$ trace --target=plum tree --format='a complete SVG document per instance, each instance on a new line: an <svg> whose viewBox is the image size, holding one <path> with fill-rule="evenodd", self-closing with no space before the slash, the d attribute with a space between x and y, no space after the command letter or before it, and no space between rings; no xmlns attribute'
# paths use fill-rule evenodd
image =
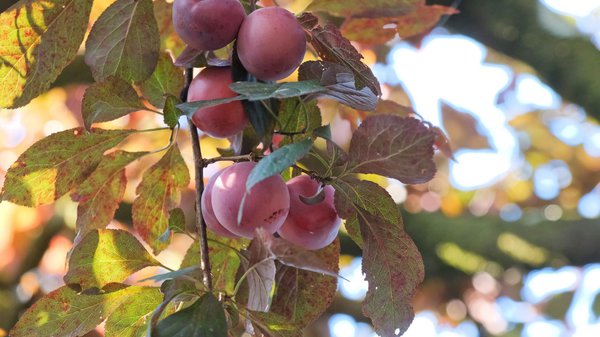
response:
<svg viewBox="0 0 600 337"><path fill-rule="evenodd" d="M239 237L232 233L220 224L215 216L213 208L211 199L212 195L212 190L215 182L220 175L224 171L220 169L220 171L211 176L205 187L204 191L202 195L201 204L202 213L203 217L208 229L212 230L213 232L222 236L233 238Z"/></svg>
<svg viewBox="0 0 600 337"><path fill-rule="evenodd" d="M238 0L175 0L173 6L173 23L175 30L182 40L192 47L199 50L214 50L224 47L235 39L239 29L245 17L245 12L242 6Z"/></svg>
<svg viewBox="0 0 600 337"><path fill-rule="evenodd" d="M272 176L254 185L247 194L245 187L249 174L256 165L253 161L235 164L225 169L216 180L212 189L211 200L215 216L221 225L234 234L249 238L254 237L255 229L261 227L271 233L275 233L283 223L289 212L290 202L288 188L280 175ZM238 213L242 206L242 214L241 221L238 225Z"/></svg>
<svg viewBox="0 0 600 337"><path fill-rule="evenodd" d="M248 123L248 119L243 107L239 101L235 101L229 103L197 109L192 118L194 125L209 135L218 138L223 138L230 137L242 131ZM234 97L238 95L227 86L232 83L231 67L208 67L201 71L193 80L190 85L188 96L188 101L207 100L213 99Z"/></svg>
<svg viewBox="0 0 600 337"><path fill-rule="evenodd" d="M324 200L318 203L311 205L304 203L299 196L309 197L315 195L319 187L319 183L306 175L301 175L290 180L287 184L290 196L290 210L287 218L278 232L282 238L308 249L314 250L323 248L333 242L337 235L341 224L341 219L339 218L334 206L334 188L328 185L324 189Z"/></svg>
<svg viewBox="0 0 600 337"><path fill-rule="evenodd" d="M306 36L304 31L293 14L286 10L278 7L268 7L254 11L245 19L240 28L237 41L237 50L240 61L248 71L259 79L265 81L282 79L290 75L302 62L306 49Z"/></svg>

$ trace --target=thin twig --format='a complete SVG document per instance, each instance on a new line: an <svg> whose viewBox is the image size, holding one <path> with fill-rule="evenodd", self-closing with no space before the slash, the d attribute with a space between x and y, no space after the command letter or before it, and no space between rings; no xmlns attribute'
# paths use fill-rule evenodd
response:
<svg viewBox="0 0 600 337"><path fill-rule="evenodd" d="M204 167L204 160L202 156L198 131L190 118L188 118L188 122L190 129L194 159L195 177L196 203L196 225L200 247L200 256L201 262L200 266L202 270L204 284L209 291L212 291L212 280L207 237L207 227L202 216L201 203L201 198L204 191L203 171ZM193 76L193 68L186 68L185 72L186 76L186 84L180 98L183 102L187 101L187 92Z"/></svg>
<svg viewBox="0 0 600 337"><path fill-rule="evenodd" d="M260 157L260 156L255 155L254 153L250 153L250 154L235 156L223 156L211 158L204 159L203 162L205 166L207 166L213 163L221 161L231 161L236 163L239 162L254 161L261 158Z"/></svg>

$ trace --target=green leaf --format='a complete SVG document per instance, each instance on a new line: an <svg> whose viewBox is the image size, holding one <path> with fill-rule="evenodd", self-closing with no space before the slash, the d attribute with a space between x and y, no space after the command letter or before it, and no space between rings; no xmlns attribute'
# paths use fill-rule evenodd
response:
<svg viewBox="0 0 600 337"><path fill-rule="evenodd" d="M82 236L91 230L98 229L106 227L112 219L123 197L127 182L125 174L125 167L132 162L147 154L147 152L138 152L134 153L122 151L116 151L103 157L102 160L96 169L71 195L72 200L79 203L77 210L77 224L78 236Z"/></svg>
<svg viewBox="0 0 600 337"><path fill-rule="evenodd" d="M156 68L149 79L143 82L139 85L144 97L153 105L158 108L162 108L165 104L165 95L168 94L178 97L184 86L184 75L181 69L174 65L170 55L164 51L160 56Z"/></svg>
<svg viewBox="0 0 600 337"><path fill-rule="evenodd" d="M370 68L361 61L363 57L346 38L343 37L339 29L335 25L329 24L324 27L318 25L310 30L311 40L312 45L322 60L328 62L336 63L349 69L355 77L355 89L360 90L367 86L377 97L381 95L380 85ZM348 82L346 80L341 82Z"/></svg>
<svg viewBox="0 0 600 337"><path fill-rule="evenodd" d="M121 283L133 273L149 266L161 266L159 262L151 256L136 238L128 232L123 230L114 230L102 229L89 232L73 250L69 262L69 270L64 279L66 284L75 284L80 285L82 289L94 288L101 288L110 283Z"/></svg>
<svg viewBox="0 0 600 337"><path fill-rule="evenodd" d="M176 233L186 233L186 220L185 215L182 209L180 208L173 208L169 213L169 225L168 225L170 230Z"/></svg>
<svg viewBox="0 0 600 337"><path fill-rule="evenodd" d="M119 285L117 290L97 295L89 295L79 294L74 290L66 286L60 288L44 296L34 304L24 313L11 331L9 335L13 337L29 337L33 336L40 337L77 337L82 336L92 330L103 321L121 307L126 311L130 303L134 303L140 296L160 295L158 288L154 288ZM118 319L123 317L114 317Z"/></svg>
<svg viewBox="0 0 600 337"><path fill-rule="evenodd" d="M213 279L213 285L215 289L226 292L227 294L232 295L236 284L236 275L240 266L240 258L234 250L238 250L245 249L249 244L249 240L245 239L231 239L222 237L209 233L209 248L211 268ZM199 245L196 241L187 251L182 262L181 268L197 267L200 263L200 252Z"/></svg>
<svg viewBox="0 0 600 337"><path fill-rule="evenodd" d="M7 172L1 196L2 200L9 201L23 206L36 207L43 204L51 203L83 182L94 170L102 159L102 154L107 150L115 146L125 139L133 131L127 130L104 130L96 129L89 133L80 128L76 128L53 134L35 143L20 156Z"/></svg>
<svg viewBox="0 0 600 337"><path fill-rule="evenodd" d="M351 141L349 153L349 165L348 172L357 173L371 173L393 178L407 184L415 184L424 183L432 179L436 171L435 164L433 160L435 134L426 122L413 118L405 118L395 115L374 115L365 119L354 133Z"/></svg>
<svg viewBox="0 0 600 337"><path fill-rule="evenodd" d="M169 94L166 98L163 111L163 115L164 123L168 125L171 128L175 128L178 124L179 117L183 114L181 110L179 110L176 106L180 101L178 98Z"/></svg>
<svg viewBox="0 0 600 337"><path fill-rule="evenodd" d="M168 229L169 216L169 212L179 204L181 194L180 190L186 187L189 183L190 178L188 169L182 157L177 145L173 145L165 154L160 161L146 171L142 181L138 186L136 191L138 195L133 204L132 209L133 224L136 231L153 249L155 253L162 251L169 243L160 240L161 235Z"/></svg>
<svg viewBox="0 0 600 337"><path fill-rule="evenodd" d="M313 144L313 140L309 138L296 143L289 144L278 149L258 162L258 163L249 174L246 184L246 190L249 191L256 184L274 175L279 174L284 170L295 164L299 160L309 152Z"/></svg>
<svg viewBox="0 0 600 337"><path fill-rule="evenodd" d="M0 15L0 40L2 44L0 48L0 107L9 108L16 108L24 105L42 93L46 91L64 69L75 57L84 37L87 27L92 4L92 0L22 0Z"/></svg>
<svg viewBox="0 0 600 337"><path fill-rule="evenodd" d="M255 314L266 326L278 336L286 333L300 330L311 323L329 308L335 296L337 287L337 278L326 275L285 266L279 269L276 278L278 282L275 296L269 313L263 314L259 313ZM340 247L337 238L332 244L320 250L313 252L328 269L336 273L338 272Z"/></svg>
<svg viewBox="0 0 600 337"><path fill-rule="evenodd" d="M354 180L344 181L338 180L334 186L336 190L336 208L341 216L347 219L357 218L362 239L363 255L363 271L366 275L369 286L363 305L363 311L372 321L377 333L382 336L400 336L405 332L414 318L414 314L411 303L418 285L422 282L424 275L424 268L421 256L413 241L404 230L399 211L391 196L381 187L371 182Z"/></svg>
<svg viewBox="0 0 600 337"><path fill-rule="evenodd" d="M173 271L155 275L144 279L140 280L140 282L151 280L158 282L180 278L182 276L194 273L199 271L199 267L198 266L194 266L192 267L188 267Z"/></svg>
<svg viewBox="0 0 600 337"><path fill-rule="evenodd" d="M292 98L281 101L279 110L280 132L285 133L299 133L291 137L284 138L280 144L280 146L285 145L290 143L292 139L296 141L309 137L310 137L312 131L320 127L322 122L321 116L321 112L315 101L313 101L306 103L297 98Z"/></svg>
<svg viewBox="0 0 600 337"><path fill-rule="evenodd" d="M313 0L311 4L307 7L306 11L318 11L327 12L335 16L347 17L345 16L367 17L392 16L412 12L419 4L423 2L422 0L371 0L367 1L363 0Z"/></svg>
<svg viewBox="0 0 600 337"><path fill-rule="evenodd" d="M230 88L234 91L241 94L235 97L220 99L199 101L184 103L177 105L186 115L190 117L200 108L214 106L227 103L238 100L258 101L273 98L282 99L302 96L321 91L325 89L316 80L286 83L275 83L237 82L230 84Z"/></svg>
<svg viewBox="0 0 600 337"><path fill-rule="evenodd" d="M146 333L147 325L155 308L161 304L163 300L163 295L158 288L148 288L149 290L140 293L135 296L130 297L126 304L119 306L108 318L105 325L105 337L145 337Z"/></svg>
<svg viewBox="0 0 600 337"><path fill-rule="evenodd" d="M207 293L189 307L167 317L158 324L153 335L157 337L227 337L227 323L223 306L212 293Z"/></svg>
<svg viewBox="0 0 600 337"><path fill-rule="evenodd" d="M101 15L94 25L87 40L86 47L85 61L90 67L96 81L101 81L113 75L128 81L140 82L149 78L156 67L159 55L160 43L158 27L154 16L152 0L117 0Z"/></svg>
<svg viewBox="0 0 600 337"><path fill-rule="evenodd" d="M132 112L147 109L141 102L134 88L127 82L117 77L109 76L105 81L94 84L87 88L83 98L82 109L82 113L85 127L89 130L93 123L110 121L124 116Z"/></svg>
<svg viewBox="0 0 600 337"><path fill-rule="evenodd" d="M172 20L172 2L168 2L167 0L156 0L153 2L154 6L154 11L155 17L158 27L161 43L161 50L170 50L175 55L179 55L184 49L186 45L177 34L174 29L174 26Z"/></svg>

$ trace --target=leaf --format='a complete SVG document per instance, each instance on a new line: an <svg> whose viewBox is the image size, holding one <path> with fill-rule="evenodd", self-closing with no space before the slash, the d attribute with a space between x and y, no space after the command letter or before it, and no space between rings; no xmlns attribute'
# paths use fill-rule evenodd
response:
<svg viewBox="0 0 600 337"><path fill-rule="evenodd" d="M122 151L116 151L103 157L102 160L96 169L71 195L72 200L79 203L77 210L77 220L76 225L78 232L78 237L84 235L91 230L104 228L112 219L123 197L126 186L125 167L132 162L147 154L147 152L138 152L134 153Z"/></svg>
<svg viewBox="0 0 600 337"><path fill-rule="evenodd" d="M125 139L133 131L127 130L104 130L96 129L89 133L80 128L76 128L53 134L35 143L20 156L11 166L6 174L5 180L1 196L3 200L9 201L23 206L36 207L43 204L51 203L83 182L94 170L100 162L105 151L115 146Z"/></svg>
<svg viewBox="0 0 600 337"><path fill-rule="evenodd" d="M34 98L46 91L64 69L75 57L84 37L87 27L93 0L21 0L0 15L0 40L2 44L0 48L0 107L9 108L16 108L27 104Z"/></svg>
<svg viewBox="0 0 600 337"><path fill-rule="evenodd" d="M176 59L174 63L177 67L188 68L200 67L204 67L209 66L206 57L206 51L202 50L195 49L187 45L179 55Z"/></svg>
<svg viewBox="0 0 600 337"><path fill-rule="evenodd" d="M153 105L158 108L165 106L166 95L169 94L178 98L184 86L184 75L180 68L179 68L174 65L170 55L163 51L160 55L156 68L150 78L140 83L139 87L144 97Z"/></svg>
<svg viewBox="0 0 600 337"><path fill-rule="evenodd" d="M480 149L490 149L491 147L488 137L485 133L486 129L474 116L468 113L459 111L454 108L450 105L442 101L441 107L442 111L442 120L445 130L447 130L449 137L457 148Z"/></svg>
<svg viewBox="0 0 600 337"><path fill-rule="evenodd" d="M404 13L408 13L414 10L418 4L422 3L422 0L313 0L311 4L307 7L306 11L318 11L327 12L335 16L348 17L371 17L397 15Z"/></svg>
<svg viewBox="0 0 600 337"><path fill-rule="evenodd" d="M339 102L355 109L370 111L375 110L377 103L379 99L368 87L364 87L360 90L356 88L356 84L355 78L351 70L344 66L335 63L322 61L308 61L301 65L299 69L299 80L317 79L327 90L317 93L311 95L310 98L322 97L337 100Z"/></svg>
<svg viewBox="0 0 600 337"><path fill-rule="evenodd" d="M373 173L397 179L406 184L413 184L424 183L432 179L436 171L435 164L433 158L434 151L433 146L435 135L426 123L414 118L405 118L394 115L374 115L365 119L354 133L350 143L348 172L359 173Z"/></svg>
<svg viewBox="0 0 600 337"><path fill-rule="evenodd" d="M276 268L272 254L265 245L263 241L254 239L249 246L249 261L243 260L242 261L247 272L246 280L249 288L248 292L247 309L260 312L268 312L271 304L271 296L275 282Z"/></svg>
<svg viewBox="0 0 600 337"><path fill-rule="evenodd" d="M166 0L153 0L154 8L154 13L158 28L161 44L160 50L170 50L174 56L181 53L186 46L174 30L174 26L172 22L172 0L170 3Z"/></svg>
<svg viewBox="0 0 600 337"><path fill-rule="evenodd" d="M363 311L372 321L377 333L382 336L401 336L408 328L414 317L414 313L411 305L416 289L423 279L424 275L424 268L422 259L417 248L412 240L404 230L399 211L393 200L383 188L372 182L355 180L347 181L338 180L336 186L336 198L335 202L338 213L347 219L357 218L360 228L363 251L363 271L366 275L369 286L363 305Z"/></svg>
<svg viewBox="0 0 600 337"><path fill-rule="evenodd" d="M88 295L80 294L66 286L60 288L44 296L30 307L21 317L8 335L15 337L75 337L82 336L93 329L118 309L126 310L130 303L134 303L138 297L160 295L158 288L138 287L134 286L126 287L121 284L117 290L97 295Z"/></svg>
<svg viewBox="0 0 600 337"><path fill-rule="evenodd" d="M140 280L140 282L151 280L158 282L180 278L185 275L196 273L200 270L198 266L194 266L192 267L188 267L177 270L164 273L151 276L144 279Z"/></svg>
<svg viewBox="0 0 600 337"><path fill-rule="evenodd" d="M82 113L85 127L89 130L93 123L110 121L124 116L132 112L147 109L141 102L134 88L127 82L117 77L109 76L105 81L94 84L87 88L83 98L82 109Z"/></svg>
<svg viewBox="0 0 600 337"><path fill-rule="evenodd" d="M279 114L280 127L279 132L295 134L293 140L298 141L310 137L313 130L321 127L322 121L321 116L321 112L315 101L305 102L297 98L291 98L280 101ZM288 144L292 141L292 137L286 137L280 142L280 146Z"/></svg>
<svg viewBox="0 0 600 337"><path fill-rule="evenodd" d="M410 117L416 115L416 112L412 108L401 105L391 100L386 100L380 99L374 112L374 113L385 114L394 114L398 115L402 117Z"/></svg>
<svg viewBox="0 0 600 337"><path fill-rule="evenodd" d="M69 270L64 279L66 284L75 284L80 285L82 289L101 288L110 283L121 283L133 273L149 266L161 266L159 262L151 256L136 238L127 231L121 230L100 229L89 232L73 250L69 262Z"/></svg>
<svg viewBox="0 0 600 337"><path fill-rule="evenodd" d="M227 323L223 306L212 293L206 293L197 301L189 307L169 316L160 322L152 335L156 337L227 337Z"/></svg>
<svg viewBox="0 0 600 337"><path fill-rule="evenodd" d="M152 0L117 0L101 15L92 28L86 43L85 63L90 66L93 76L97 81L101 81L113 75L128 81L140 82L149 78L156 67L159 55L160 43L158 28L154 15Z"/></svg>
<svg viewBox="0 0 600 337"><path fill-rule="evenodd" d="M360 43L371 44L382 44L392 39L398 33L402 39L407 39L428 33L439 21L442 16L455 14L459 12L455 8L437 5L430 6L419 6L412 11L400 16L393 16L370 18L348 18L343 24L341 28L342 34L349 39Z"/></svg>
<svg viewBox="0 0 600 337"><path fill-rule="evenodd" d="M286 145L278 149L262 159L258 163L251 171L246 182L246 190L250 193L251 188L258 183L270 177L280 173L294 164L308 153L312 147L313 143L313 139L305 139L299 142Z"/></svg>
<svg viewBox="0 0 600 337"><path fill-rule="evenodd" d="M343 37L339 29L333 25L329 24L324 27L318 25L309 32L312 38L311 43L314 48L323 61L333 62L344 66L351 70L355 78L355 88L359 90L367 86L377 96L381 95L380 84L368 66L360 61L363 57L351 44L347 39Z"/></svg>
<svg viewBox="0 0 600 337"><path fill-rule="evenodd" d="M258 313L254 314L277 336L287 336L299 331L311 323L325 312L332 303L336 293L337 285L337 278L290 267L281 267L277 274L277 290L269 313L264 314ZM335 240L332 244L320 250L311 252L324 264L326 269L331 270L334 274L338 272L339 256L340 249L339 240Z"/></svg>
<svg viewBox="0 0 600 337"><path fill-rule="evenodd" d="M435 136L434 145L437 149L441 151L443 155L452 160L455 160L454 154L448 138L444 131L437 127L432 127L432 131L434 132Z"/></svg>
<svg viewBox="0 0 600 337"><path fill-rule="evenodd" d="M209 232L209 256L211 265L211 269L213 277L213 285L215 289L226 292L227 294L232 295L236 284L236 277L240 264L240 258L233 249L239 250L246 248L249 244L249 240L245 239L232 239L216 236ZM187 251L182 262L181 268L196 267L200 264L200 252L199 245L196 241Z"/></svg>
<svg viewBox="0 0 600 337"><path fill-rule="evenodd" d="M184 103L177 105L186 115L191 117L199 108L208 107L228 103L233 101L242 100L256 101L265 100L272 98L282 99L303 96L323 90L323 87L319 85L317 81L300 81L302 82L279 83L275 83L237 82L230 84L230 88L234 91L241 94L234 97L221 99L207 100Z"/></svg>
<svg viewBox="0 0 600 337"><path fill-rule="evenodd" d="M169 229L176 233L186 233L186 222L185 215L182 209L180 208L175 208L169 211Z"/></svg>
<svg viewBox="0 0 600 337"><path fill-rule="evenodd" d="M179 121L179 117L184 113L175 106L181 101L176 97L171 95L167 95L166 100L164 105L163 114L164 123L170 127L170 128L174 128L178 125Z"/></svg>
<svg viewBox="0 0 600 337"><path fill-rule="evenodd" d="M167 230L169 219L169 211L176 207L180 199L180 190L186 187L189 183L190 178L188 169L182 157L177 145L173 145L165 154L160 161L146 171L142 181L138 186L136 191L138 196L133 203L132 210L133 225L136 231L153 249L156 254L161 251L169 244L158 239Z"/></svg>
<svg viewBox="0 0 600 337"><path fill-rule="evenodd" d="M163 296L158 288L148 288L153 290L143 292L131 297L126 304L119 306L108 318L105 325L105 337L145 337L148 322L155 308L161 304L163 300Z"/></svg>

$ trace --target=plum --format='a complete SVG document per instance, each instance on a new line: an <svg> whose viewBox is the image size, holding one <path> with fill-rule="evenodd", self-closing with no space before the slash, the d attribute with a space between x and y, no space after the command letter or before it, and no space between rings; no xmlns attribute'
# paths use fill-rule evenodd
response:
<svg viewBox="0 0 600 337"><path fill-rule="evenodd" d="M249 73L264 81L274 81L287 77L299 66L303 59L306 51L306 37L305 32L292 13L282 8L276 7L267 7L255 11L246 17L239 30L237 41L237 50L240 61Z"/></svg>
<svg viewBox="0 0 600 337"><path fill-rule="evenodd" d="M245 17L245 12L243 7L238 0L175 0L173 4L173 23L175 30L182 40L192 47L199 50L214 50L222 48L233 41L236 37L239 29Z"/></svg>
<svg viewBox="0 0 600 337"><path fill-rule="evenodd" d="M233 238L237 238L238 236L232 233L222 226L216 218L214 212L212 205L212 190L215 182L223 170L220 170L210 178L205 187L202 197L201 202L201 206L203 218L206 224L208 229L212 230L213 232L222 236Z"/></svg>
<svg viewBox="0 0 600 337"><path fill-rule="evenodd" d="M225 138L233 136L244 130L248 123L248 118L240 101L235 101L227 103L198 109L191 118L196 127L211 136L218 138ZM209 100L214 99L235 97L237 94L228 88L232 81L230 67L207 67L196 76L191 83L188 94L188 101Z"/></svg>
<svg viewBox="0 0 600 337"><path fill-rule="evenodd" d="M272 176L254 185L250 191L246 194L246 182L251 171L257 164L253 162L244 162L235 164L225 169L216 180L213 187L211 200L215 216L219 223L233 234L248 238L254 238L255 229L261 227L269 233L275 233L283 223L288 214L290 204L288 188L280 175ZM244 199L241 221L238 225L238 213Z"/></svg>
<svg viewBox="0 0 600 337"><path fill-rule="evenodd" d="M287 184L290 195L290 210L288 216L278 232L280 236L286 240L310 250L320 249L325 247L335 240L341 224L341 220L338 216L334 206L334 188L328 185L324 187L324 200L318 203L311 205L304 203L299 196L309 197L315 195L319 187L319 183L306 175L301 175L290 180Z"/></svg>

